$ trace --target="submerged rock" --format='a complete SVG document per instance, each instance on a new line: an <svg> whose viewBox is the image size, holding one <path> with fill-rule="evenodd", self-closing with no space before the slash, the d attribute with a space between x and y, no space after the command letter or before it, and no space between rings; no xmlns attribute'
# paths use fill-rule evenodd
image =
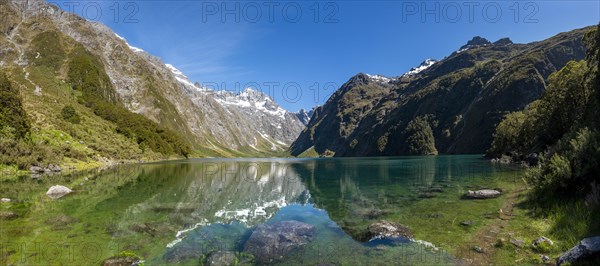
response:
<svg viewBox="0 0 600 266"><path fill-rule="evenodd" d="M371 239L376 238L396 238L401 237L409 239L413 239L413 234L408 227L403 225L383 220L369 225L368 229Z"/></svg>
<svg viewBox="0 0 600 266"><path fill-rule="evenodd" d="M102 265L105 266L135 266L142 265L143 261L141 261L139 257L135 256L114 256L103 261Z"/></svg>
<svg viewBox="0 0 600 266"><path fill-rule="evenodd" d="M59 215L54 217L48 218L45 222L46 224L51 226L53 230L63 230L68 229L70 225L74 224L79 222L79 219L70 216L64 215Z"/></svg>
<svg viewBox="0 0 600 266"><path fill-rule="evenodd" d="M432 192L439 193L443 192L443 188L439 186L433 186L429 188L428 191L428 192Z"/></svg>
<svg viewBox="0 0 600 266"><path fill-rule="evenodd" d="M10 220L15 219L19 216L13 212L7 211L0 211L0 220Z"/></svg>
<svg viewBox="0 0 600 266"><path fill-rule="evenodd" d="M153 237L154 237L157 231L157 230L147 223L143 223L141 224L133 224L130 226L130 230L140 233L147 233Z"/></svg>
<svg viewBox="0 0 600 266"><path fill-rule="evenodd" d="M206 259L206 261L204 265L209 266L224 266L235 265L236 263L236 256L234 252L230 251L215 251L210 254Z"/></svg>
<svg viewBox="0 0 600 266"><path fill-rule="evenodd" d="M517 247L520 248L524 247L525 243L525 241L521 239L512 239L510 240L511 244L512 244Z"/></svg>
<svg viewBox="0 0 600 266"><path fill-rule="evenodd" d="M600 257L600 236L586 238L580 241L576 246L572 248L564 254L558 259L557 264L559 266L565 263L584 262L590 259Z"/></svg>
<svg viewBox="0 0 600 266"><path fill-rule="evenodd" d="M358 208L353 211L354 215L362 217L370 220L378 218L388 213L381 210L382 209L372 208Z"/></svg>
<svg viewBox="0 0 600 266"><path fill-rule="evenodd" d="M484 190L479 190L473 191L469 190L464 196L468 199L487 199L499 197L501 194L501 192L497 190L489 189L482 189Z"/></svg>
<svg viewBox="0 0 600 266"><path fill-rule="evenodd" d="M417 196L420 198L434 198L436 195L434 193L428 192L423 192L425 193L421 193Z"/></svg>
<svg viewBox="0 0 600 266"><path fill-rule="evenodd" d="M53 199L58 199L64 196L73 192L72 190L64 186L60 185L56 185L51 187L50 187L46 194L49 197Z"/></svg>
<svg viewBox="0 0 600 266"><path fill-rule="evenodd" d="M462 221L461 220L460 225L465 226L470 226L474 224L474 222L470 220L465 220L467 221Z"/></svg>
<svg viewBox="0 0 600 266"><path fill-rule="evenodd" d="M264 224L257 227L244 245L244 251L253 254L256 260L260 264L269 263L277 261L291 252L310 242L315 234L315 226L297 221L283 221L270 224Z"/></svg>
<svg viewBox="0 0 600 266"><path fill-rule="evenodd" d="M484 249L479 246L475 246L472 248L475 252L479 253L483 253L485 252Z"/></svg>

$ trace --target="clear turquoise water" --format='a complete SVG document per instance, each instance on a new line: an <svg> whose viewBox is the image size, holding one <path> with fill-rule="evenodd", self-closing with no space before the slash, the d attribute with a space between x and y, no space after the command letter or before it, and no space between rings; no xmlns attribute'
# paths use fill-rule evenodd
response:
<svg viewBox="0 0 600 266"><path fill-rule="evenodd" d="M430 213L415 211L425 200L434 205L452 200L457 202L466 189L494 186L502 178L517 178L513 169L492 165L477 155L424 157L301 159L202 159L124 166L96 174L45 178L34 183L27 178L0 183L0 196L15 199L11 204L3 204L2 208L17 213L19 218L2 222L2 249L6 262L18 264L96 264L115 253L126 250L142 255L147 265L176 264L197 265L204 256L215 250L241 251L253 228L261 224L289 220L296 220L316 226L316 233L313 241L276 262L287 265L313 265L324 263L352 265L427 264L453 264L457 261L444 250L406 241L367 240L364 234L369 223L384 219L396 219L407 216L421 219ZM55 184L67 185L77 192L54 202L43 195L48 187ZM33 243L41 243L39 250Z"/></svg>

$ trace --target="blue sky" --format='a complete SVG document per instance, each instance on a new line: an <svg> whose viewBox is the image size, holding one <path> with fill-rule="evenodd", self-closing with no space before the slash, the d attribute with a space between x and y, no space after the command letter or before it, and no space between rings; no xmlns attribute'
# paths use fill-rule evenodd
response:
<svg viewBox="0 0 600 266"><path fill-rule="evenodd" d="M291 111L323 104L330 94L352 76L360 72L390 76L399 76L427 58L442 59L477 35L492 41L508 36L518 44L545 39L560 32L600 23L600 1L489 1L485 2L437 1L356 1L332 2L300 1L293 2L199 1L80 1L80 5L68 7L56 0L65 10L72 10L88 19L102 22L127 39L130 44L143 49L180 69L191 79L212 88L234 90L253 87L268 93L283 107Z"/></svg>

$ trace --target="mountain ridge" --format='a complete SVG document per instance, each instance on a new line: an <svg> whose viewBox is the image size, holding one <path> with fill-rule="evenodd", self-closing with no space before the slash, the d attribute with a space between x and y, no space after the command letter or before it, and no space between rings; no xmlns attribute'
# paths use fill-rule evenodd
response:
<svg viewBox="0 0 600 266"><path fill-rule="evenodd" d="M438 153L484 153L489 147L495 126L506 113L524 108L527 104L540 97L544 90L547 77L571 60L581 60L584 56L585 49L581 39L588 27L558 34L545 40L526 44L513 44L508 38L494 44L482 38L475 38L460 49L428 67L426 71L414 77L402 77L386 82L376 82L360 73L352 77L334 93L323 106L317 109L309 124L290 148L293 155L298 155L311 148L322 156L379 156L421 154L410 150L423 150L425 154ZM409 124L418 129L415 133L406 129ZM422 132L430 132L435 137L431 138ZM410 139L414 145L407 144Z"/></svg>

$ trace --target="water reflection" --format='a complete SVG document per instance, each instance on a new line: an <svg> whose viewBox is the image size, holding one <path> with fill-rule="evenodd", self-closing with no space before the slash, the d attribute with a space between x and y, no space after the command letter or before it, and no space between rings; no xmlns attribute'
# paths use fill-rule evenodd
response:
<svg viewBox="0 0 600 266"><path fill-rule="evenodd" d="M23 180L0 184L0 192L9 197L28 204L31 209L18 214L20 219L4 223L0 231L14 242L52 241L57 242L95 241L102 248L94 259L99 260L124 250L130 250L143 256L152 264L196 262L214 250L230 250L241 252L245 242L257 226L290 220L300 221L315 226L317 234L311 243L282 261L294 264L373 262L394 264L399 259L408 262L417 260L406 255L407 249L417 250L421 259L439 259L441 263L452 260L439 251L436 255L422 245L400 243L372 242L364 244L368 237L364 234L369 223L395 215L401 215L404 208L427 198L429 191L438 187L447 192L471 179L476 180L492 175L497 169L475 157L440 156L434 157L319 159L267 159L247 160L207 159L124 166L100 173L81 176L66 176L40 180L35 183ZM77 192L55 202L43 197L47 188L56 184L65 184ZM77 257L64 263L71 264L92 264ZM24 226L41 230L35 234L32 230L16 229ZM13 256L19 258L24 255L17 250Z"/></svg>

